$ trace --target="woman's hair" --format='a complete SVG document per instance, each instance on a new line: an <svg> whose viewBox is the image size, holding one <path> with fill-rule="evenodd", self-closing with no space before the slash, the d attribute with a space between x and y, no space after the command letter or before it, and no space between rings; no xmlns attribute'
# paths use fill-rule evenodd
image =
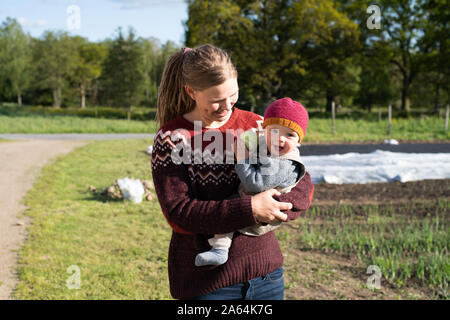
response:
<svg viewBox="0 0 450 320"><path fill-rule="evenodd" d="M220 84L233 77L237 77L237 71L231 60L229 54L223 50L210 44L205 44L192 49L188 48L183 48L171 56L166 63L163 73L158 95L157 109L157 113L156 117L157 125L162 126L169 121L180 115L190 112L195 108L195 102L185 91L186 84L193 89L201 91Z"/></svg>

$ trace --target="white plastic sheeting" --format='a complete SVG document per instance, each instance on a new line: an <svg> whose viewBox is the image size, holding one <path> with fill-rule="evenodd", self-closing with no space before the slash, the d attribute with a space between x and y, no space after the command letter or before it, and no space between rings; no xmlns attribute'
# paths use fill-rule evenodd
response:
<svg viewBox="0 0 450 320"><path fill-rule="evenodd" d="M389 182L398 181L402 182L423 180L428 179L446 179L450 178L450 153L400 153L377 150L368 154L355 153L340 154L321 156L301 156L307 171L310 173L313 183L323 182L335 184L354 183Z"/></svg>

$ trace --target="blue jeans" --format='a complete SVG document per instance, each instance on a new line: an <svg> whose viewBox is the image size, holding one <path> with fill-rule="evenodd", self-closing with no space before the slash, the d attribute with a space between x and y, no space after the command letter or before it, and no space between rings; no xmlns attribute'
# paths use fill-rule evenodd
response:
<svg viewBox="0 0 450 320"><path fill-rule="evenodd" d="M194 298L196 300L283 300L284 296L284 286L283 269L281 267L264 276L252 279L246 282L237 284L219 289L213 292Z"/></svg>

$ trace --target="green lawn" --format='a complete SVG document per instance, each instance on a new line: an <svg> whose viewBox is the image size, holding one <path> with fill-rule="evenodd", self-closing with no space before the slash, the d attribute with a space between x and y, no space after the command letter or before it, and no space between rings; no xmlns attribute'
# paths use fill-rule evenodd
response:
<svg viewBox="0 0 450 320"><path fill-rule="evenodd" d="M132 121L113 119L84 118L73 116L50 116L36 115L9 117L11 116L0 115L0 133L34 133L38 134L47 133L152 133L156 132L156 126L155 121Z"/></svg>

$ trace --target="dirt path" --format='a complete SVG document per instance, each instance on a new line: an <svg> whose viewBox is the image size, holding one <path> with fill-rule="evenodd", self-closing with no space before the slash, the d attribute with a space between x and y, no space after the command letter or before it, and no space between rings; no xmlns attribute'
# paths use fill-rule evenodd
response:
<svg viewBox="0 0 450 320"><path fill-rule="evenodd" d="M26 228L29 223L25 218L18 219L18 214L26 208L21 202L22 199L31 188L36 179L39 175L42 167L57 156L63 154L69 153L79 146L86 144L86 142L78 141L64 141L34 140L32 141L17 141L0 143L0 300L10 299L12 291L17 283L17 278L15 269L17 258L16 252L20 247L26 236Z"/></svg>

